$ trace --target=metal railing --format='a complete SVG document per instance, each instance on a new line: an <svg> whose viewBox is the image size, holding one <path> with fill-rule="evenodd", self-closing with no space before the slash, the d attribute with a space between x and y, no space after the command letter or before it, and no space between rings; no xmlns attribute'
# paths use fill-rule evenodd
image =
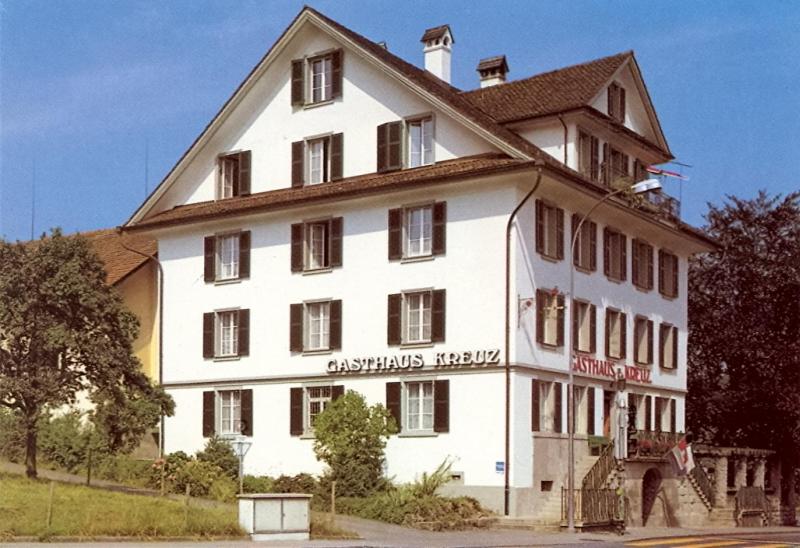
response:
<svg viewBox="0 0 800 548"><path fill-rule="evenodd" d="M657 213L674 220L680 220L680 202L675 198L668 195L662 191L659 190L647 193L645 199L646 209L652 209Z"/></svg>
<svg viewBox="0 0 800 548"><path fill-rule="evenodd" d="M697 465L691 470L690 475L695 484L711 505L714 506L716 501L716 493L711 481L704 468L700 465Z"/></svg>
<svg viewBox="0 0 800 548"><path fill-rule="evenodd" d="M582 484L582 489L599 489L603 488L611 472L616 467L616 460L614 457L614 444L613 440L602 448L598 459L583 479Z"/></svg>
<svg viewBox="0 0 800 548"><path fill-rule="evenodd" d="M676 445L683 435L680 433L636 430L635 432L629 435L628 454L628 459L663 460L668 452Z"/></svg>
<svg viewBox="0 0 800 548"><path fill-rule="evenodd" d="M770 505L763 488L754 486L744 486L739 488L735 496L736 512L737 521L741 524L742 518L747 515L762 514L768 525L771 521L771 510Z"/></svg>
<svg viewBox="0 0 800 548"><path fill-rule="evenodd" d="M583 527L590 526L601 526L623 521L625 513L624 504L624 499L618 495L614 489L574 489L572 494L574 502L575 514L575 523ZM562 523L566 523L568 518L567 513L567 495L568 489L562 488L562 500L561 511Z"/></svg>

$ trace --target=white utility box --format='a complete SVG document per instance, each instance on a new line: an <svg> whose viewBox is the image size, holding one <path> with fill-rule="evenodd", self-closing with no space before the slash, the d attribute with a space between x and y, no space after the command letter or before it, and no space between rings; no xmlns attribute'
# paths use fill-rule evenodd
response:
<svg viewBox="0 0 800 548"><path fill-rule="evenodd" d="M271 493L269 494L247 494L239 495L239 524L250 536L253 541L268 540L310 540L310 513L309 506L312 495L306 494L282 493Z"/></svg>

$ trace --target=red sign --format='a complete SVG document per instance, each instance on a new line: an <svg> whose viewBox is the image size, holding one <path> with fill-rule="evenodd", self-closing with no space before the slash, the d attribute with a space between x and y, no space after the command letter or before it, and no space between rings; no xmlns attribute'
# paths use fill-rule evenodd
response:
<svg viewBox="0 0 800 548"><path fill-rule="evenodd" d="M606 377L613 379L617 379L617 370L624 370L625 379L629 381L650 384L652 383L651 374L650 370L642 367L619 364L606 360L600 360L589 356L581 355L575 355L573 363L573 371L593 375Z"/></svg>

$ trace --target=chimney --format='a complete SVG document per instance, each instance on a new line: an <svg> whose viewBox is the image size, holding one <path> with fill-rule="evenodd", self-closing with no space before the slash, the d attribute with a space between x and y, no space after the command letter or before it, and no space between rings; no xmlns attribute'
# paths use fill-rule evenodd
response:
<svg viewBox="0 0 800 548"><path fill-rule="evenodd" d="M500 55L481 60L476 69L479 73L480 77L480 87L484 88L504 83L506 82L506 75L509 71L505 55Z"/></svg>
<svg viewBox="0 0 800 548"><path fill-rule="evenodd" d="M421 41L424 45L424 59L425 69L445 82L449 84L451 81L451 59L452 45L454 42L449 26L445 24L434 28L427 29L421 39Z"/></svg>

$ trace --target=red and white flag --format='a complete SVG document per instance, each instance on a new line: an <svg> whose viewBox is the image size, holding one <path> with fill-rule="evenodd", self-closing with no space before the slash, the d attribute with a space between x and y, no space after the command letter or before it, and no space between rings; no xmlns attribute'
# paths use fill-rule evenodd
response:
<svg viewBox="0 0 800 548"><path fill-rule="evenodd" d="M685 475L690 473L695 466L694 460L690 444L688 444L684 436L673 448L671 452L677 470L680 475Z"/></svg>

